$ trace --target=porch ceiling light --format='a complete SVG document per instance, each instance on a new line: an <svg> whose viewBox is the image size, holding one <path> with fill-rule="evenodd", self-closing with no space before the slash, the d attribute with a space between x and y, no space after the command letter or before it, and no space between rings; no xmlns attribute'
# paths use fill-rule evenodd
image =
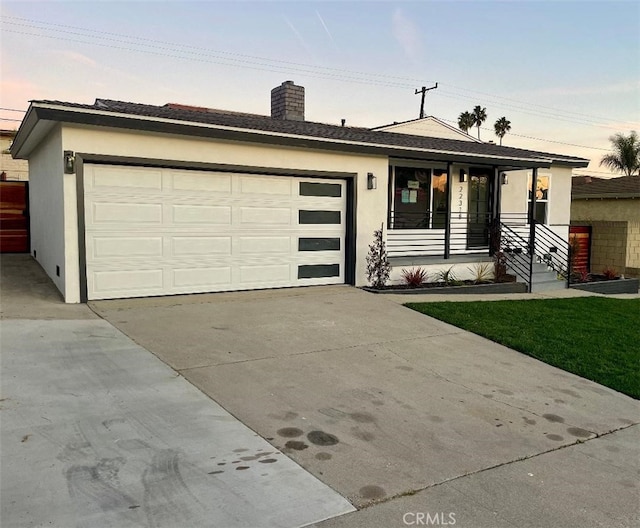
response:
<svg viewBox="0 0 640 528"><path fill-rule="evenodd" d="M367 188L368 190L372 190L377 188L377 179L375 175L373 173L369 172L367 175Z"/></svg>
<svg viewBox="0 0 640 528"><path fill-rule="evenodd" d="M459 174L459 181L462 183L467 181L467 171L466 173L465 169L460 169Z"/></svg>

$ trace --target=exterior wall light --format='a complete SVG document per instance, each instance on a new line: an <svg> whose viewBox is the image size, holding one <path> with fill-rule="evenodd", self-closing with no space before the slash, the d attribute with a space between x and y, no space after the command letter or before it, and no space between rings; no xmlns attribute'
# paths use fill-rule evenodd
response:
<svg viewBox="0 0 640 528"><path fill-rule="evenodd" d="M75 156L73 151L64 151L64 174L75 174Z"/></svg>
<svg viewBox="0 0 640 528"><path fill-rule="evenodd" d="M459 174L459 182L461 182L462 183L467 181L467 172L464 170L466 169L460 169Z"/></svg>
<svg viewBox="0 0 640 528"><path fill-rule="evenodd" d="M376 176L372 173L371 172L367 174L367 188L368 190L372 190L377 188L377 180Z"/></svg>
<svg viewBox="0 0 640 528"><path fill-rule="evenodd" d="M502 185L507 185L508 183L508 175L504 172L503 172L500 174L501 180Z"/></svg>

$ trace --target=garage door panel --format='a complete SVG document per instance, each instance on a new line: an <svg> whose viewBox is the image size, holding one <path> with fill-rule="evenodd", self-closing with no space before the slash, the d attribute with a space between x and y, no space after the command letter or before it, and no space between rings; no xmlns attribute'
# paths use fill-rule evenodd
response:
<svg viewBox="0 0 640 528"><path fill-rule="evenodd" d="M175 269L171 270L172 276L172 285L177 288L181 288L195 286L205 287L209 285L231 285L232 268L229 266L224 267L208 267L206 268L198 267Z"/></svg>
<svg viewBox="0 0 640 528"><path fill-rule="evenodd" d="M287 236L272 237L266 236L261 237L249 236L238 236L236 251L238 255L265 254L281 254L288 257L291 253L291 237Z"/></svg>
<svg viewBox="0 0 640 528"><path fill-rule="evenodd" d="M163 237L137 237L133 236L119 237L107 237L97 236L92 238L92 243L91 254L97 259L109 259L121 257L157 257L159 258L163 256Z"/></svg>
<svg viewBox="0 0 640 528"><path fill-rule="evenodd" d="M85 237L88 297L94 299L222 291L320 284L344 283L346 186L344 181L166 169L137 168L131 171L122 168L86 164L85 169ZM138 177L137 186L128 185L126 175ZM149 177L141 177L138 171L149 171ZM109 180L111 168L115 177ZM96 180L95 167L100 175ZM159 180L163 187L157 188Z"/></svg>
<svg viewBox="0 0 640 528"><path fill-rule="evenodd" d="M155 268L157 269L135 270L103 271L98 271L93 274L94 292L114 293L130 291L136 292L155 291L161 290L163 286L163 268Z"/></svg>
<svg viewBox="0 0 640 528"><path fill-rule="evenodd" d="M225 195L230 195L232 188L232 180L231 175L225 174L219 174L212 178L210 173L198 172L193 173L187 172L171 172L171 188L177 191L204 191L209 193L213 193Z"/></svg>
<svg viewBox="0 0 640 528"><path fill-rule="evenodd" d="M291 209L282 207L240 207L240 223L246 226L251 225L265 226L266 225L291 225Z"/></svg>
<svg viewBox="0 0 640 528"><path fill-rule="evenodd" d="M124 220L129 223L133 222L146 223L153 223L160 224L162 221L162 204L126 203L102 202L93 204L92 213L92 219L94 223L120 223Z"/></svg>
<svg viewBox="0 0 640 528"><path fill-rule="evenodd" d="M192 256L196 255L203 256L210 256L231 255L232 239L230 236L224 237L193 237L195 236L183 237L175 236L171 238L172 255L176 257L183 256Z"/></svg>
<svg viewBox="0 0 640 528"><path fill-rule="evenodd" d="M256 195L260 196L265 195L272 195L291 196L292 192L292 183L290 179L274 179L267 183L264 177L254 176L245 176L239 175L238 179L239 183L239 195Z"/></svg>
<svg viewBox="0 0 640 528"><path fill-rule="evenodd" d="M239 281L240 285L255 285L256 283L267 284L289 284L291 279L291 264L275 264L267 265L263 264L249 265L239 265Z"/></svg>
<svg viewBox="0 0 640 528"><path fill-rule="evenodd" d="M177 224L197 223L202 224L210 224L227 225L231 223L231 207L227 206L183 205L172 205L172 220Z"/></svg>
<svg viewBox="0 0 640 528"><path fill-rule="evenodd" d="M162 170L140 169L126 167L100 166L96 166L91 174L89 181L89 188L94 189L107 190L110 188L121 188L158 190L162 190Z"/></svg>

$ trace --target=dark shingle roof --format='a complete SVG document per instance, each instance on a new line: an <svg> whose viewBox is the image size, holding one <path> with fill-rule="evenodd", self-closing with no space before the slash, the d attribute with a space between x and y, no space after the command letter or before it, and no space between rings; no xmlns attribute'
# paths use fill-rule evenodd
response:
<svg viewBox="0 0 640 528"><path fill-rule="evenodd" d="M589 176L577 176L572 178L572 199L605 198L629 198L640 197L640 175L635 175L612 178L608 179Z"/></svg>
<svg viewBox="0 0 640 528"><path fill-rule="evenodd" d="M72 109L91 110L136 116L210 125L293 136L331 140L346 143L352 142L382 146L420 149L501 158L512 158L538 160L551 160L577 166L584 166L589 161L582 158L502 146L486 143L478 143L460 140L418 136L373 130L365 128L334 125L314 122L274 119L269 116L190 106L172 103L161 106L134 103L104 99L97 99L93 105L53 101L32 101L33 104L44 104L60 106Z"/></svg>

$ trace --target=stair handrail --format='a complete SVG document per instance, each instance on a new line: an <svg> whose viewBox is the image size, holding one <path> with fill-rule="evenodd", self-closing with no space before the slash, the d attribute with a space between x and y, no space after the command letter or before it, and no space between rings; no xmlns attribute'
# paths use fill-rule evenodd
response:
<svg viewBox="0 0 640 528"><path fill-rule="evenodd" d="M532 268L531 263L533 258L529 241L523 237L507 225L500 221L500 250L508 256L511 267L522 277L526 284L528 292L531 292L532 284ZM518 260L514 255L525 254L529 262L524 263ZM508 242L508 247L503 243Z"/></svg>
<svg viewBox="0 0 640 528"><path fill-rule="evenodd" d="M555 253L559 255L557 268L553 257L547 259L542 257L543 261L547 263L551 268L566 279L567 287L570 287L571 275L571 267L572 253L571 246L568 241L563 238L552 230L545 224L536 221L538 238L547 243L554 244L556 249Z"/></svg>

